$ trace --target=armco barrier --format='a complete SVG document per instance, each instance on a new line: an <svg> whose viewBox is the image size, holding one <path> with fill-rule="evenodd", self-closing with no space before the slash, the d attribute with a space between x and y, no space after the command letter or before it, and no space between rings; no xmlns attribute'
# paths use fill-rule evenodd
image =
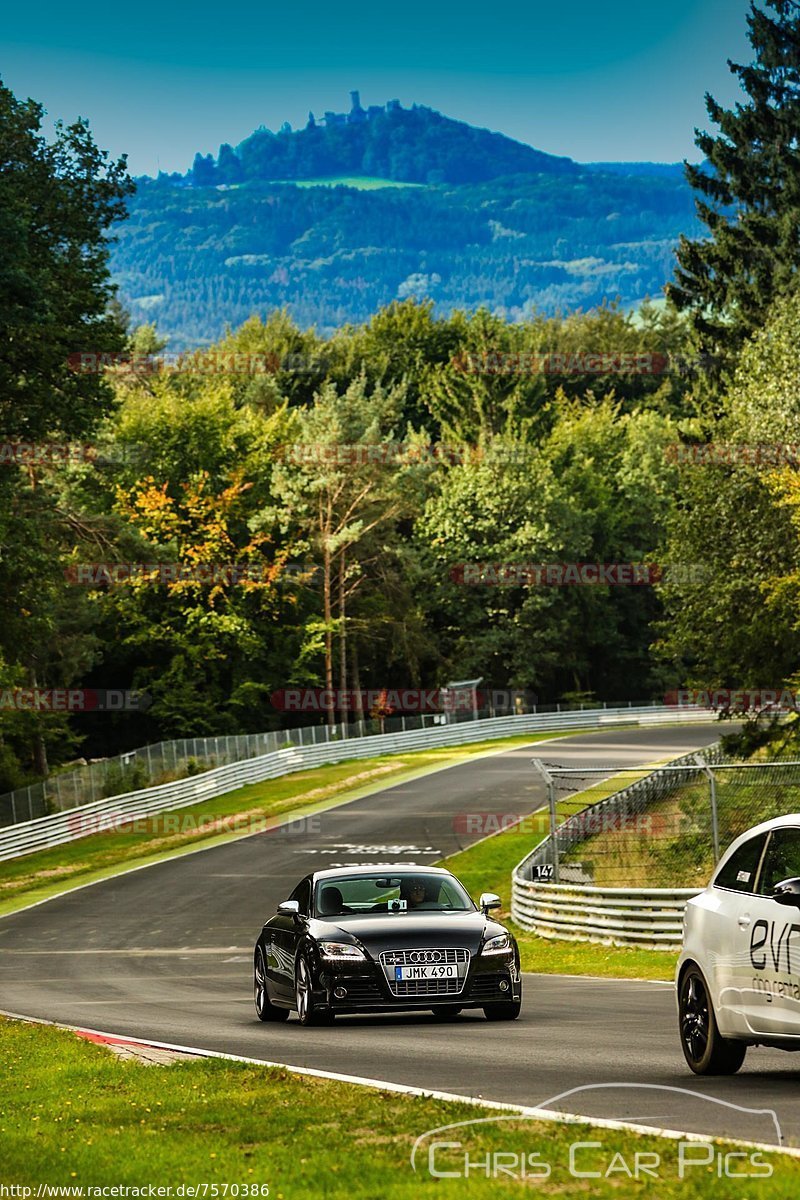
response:
<svg viewBox="0 0 800 1200"><path fill-rule="evenodd" d="M406 732L347 739L324 744L284 749L210 770L199 775L85 805L66 811L0 829L0 862L38 850L76 840L93 832L101 822L109 826L160 812L184 808L225 794L238 788L303 769L355 759L537 732L596 729L612 723L640 724L711 721L716 717L711 710L667 706L587 710L565 713L529 714L457 723Z"/></svg>
<svg viewBox="0 0 800 1200"><path fill-rule="evenodd" d="M699 893L699 889L646 889L604 888L580 885L539 883L521 879L515 873L512 879L512 915L517 923L541 936L569 940L595 941L654 949L676 949L681 945L683 911L688 900Z"/></svg>

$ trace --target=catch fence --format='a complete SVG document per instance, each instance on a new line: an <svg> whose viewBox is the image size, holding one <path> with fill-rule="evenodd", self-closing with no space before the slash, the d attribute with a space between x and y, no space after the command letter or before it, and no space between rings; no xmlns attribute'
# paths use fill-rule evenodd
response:
<svg viewBox="0 0 800 1200"><path fill-rule="evenodd" d="M593 938L633 945L674 946L680 942L682 914L687 899L706 886L722 853L736 837L761 821L800 810L800 761L738 762L714 747L700 753L686 755L656 769L592 767L564 768L534 759L535 768L547 785L548 806L542 816L548 832L512 872L512 915L524 927L552 937Z"/></svg>

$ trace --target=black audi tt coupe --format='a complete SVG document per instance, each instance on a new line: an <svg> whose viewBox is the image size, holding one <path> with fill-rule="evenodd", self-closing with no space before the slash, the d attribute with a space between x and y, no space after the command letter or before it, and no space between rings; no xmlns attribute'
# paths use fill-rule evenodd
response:
<svg viewBox="0 0 800 1200"><path fill-rule="evenodd" d="M306 876L265 924L255 946L254 983L256 1013L261 1021L283 1021L294 1010L304 1025L331 1022L336 1014L428 1009L444 1019L457 1014L464 1008L481 1008L489 1020L513 1020L520 1014L522 989L518 946L510 932L488 915L501 904L496 894L483 893L477 907L454 875L441 868L390 865L322 870Z"/></svg>

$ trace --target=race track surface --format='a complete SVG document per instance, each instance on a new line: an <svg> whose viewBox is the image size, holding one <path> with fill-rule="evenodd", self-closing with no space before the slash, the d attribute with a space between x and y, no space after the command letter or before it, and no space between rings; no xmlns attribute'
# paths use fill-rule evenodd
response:
<svg viewBox="0 0 800 1200"><path fill-rule="evenodd" d="M304 826L258 834L96 884L0 920L0 1008L6 1011L122 1034L456 1093L536 1106L573 1089L595 1085L547 1105L563 1111L775 1143L774 1121L727 1105L774 1110L787 1143L800 1144L799 1060L786 1053L750 1050L742 1072L730 1079L696 1079L685 1067L678 1042L673 989L665 984L526 975L522 1017L512 1024L486 1022L478 1009L443 1025L429 1015L340 1017L333 1027L303 1029L294 1018L275 1026L258 1023L252 1005L252 948L261 925L302 876L313 867L391 861L430 863L470 843L464 813L527 813L545 803L544 787L529 764L533 755L564 766L634 765L696 749L716 739L711 727L682 727L597 732L499 753L400 784L313 817ZM672 959L665 955L665 978L672 972Z"/></svg>

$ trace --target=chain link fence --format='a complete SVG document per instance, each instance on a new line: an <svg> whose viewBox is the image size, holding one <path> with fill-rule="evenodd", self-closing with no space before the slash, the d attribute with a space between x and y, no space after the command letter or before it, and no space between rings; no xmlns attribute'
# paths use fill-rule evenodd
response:
<svg viewBox="0 0 800 1200"><path fill-rule="evenodd" d="M704 888L721 854L736 837L761 821L800 810L800 762L792 760L764 762L741 762L728 758L718 746L699 753L688 754L646 774L641 768L565 768L534 759L534 765L547 784L549 833L516 870L520 879L597 888Z"/></svg>
<svg viewBox="0 0 800 1200"><path fill-rule="evenodd" d="M287 748L324 744L341 739L414 731L467 720L493 718L509 715L565 713L592 710L655 707L661 702L636 701L539 705L531 703L524 692L482 692L480 707L445 713L425 713L400 717L372 718L330 726L325 722L255 734L203 737L161 742L108 758L87 763L0 796L0 828L85 805L95 801L199 774L205 771Z"/></svg>

